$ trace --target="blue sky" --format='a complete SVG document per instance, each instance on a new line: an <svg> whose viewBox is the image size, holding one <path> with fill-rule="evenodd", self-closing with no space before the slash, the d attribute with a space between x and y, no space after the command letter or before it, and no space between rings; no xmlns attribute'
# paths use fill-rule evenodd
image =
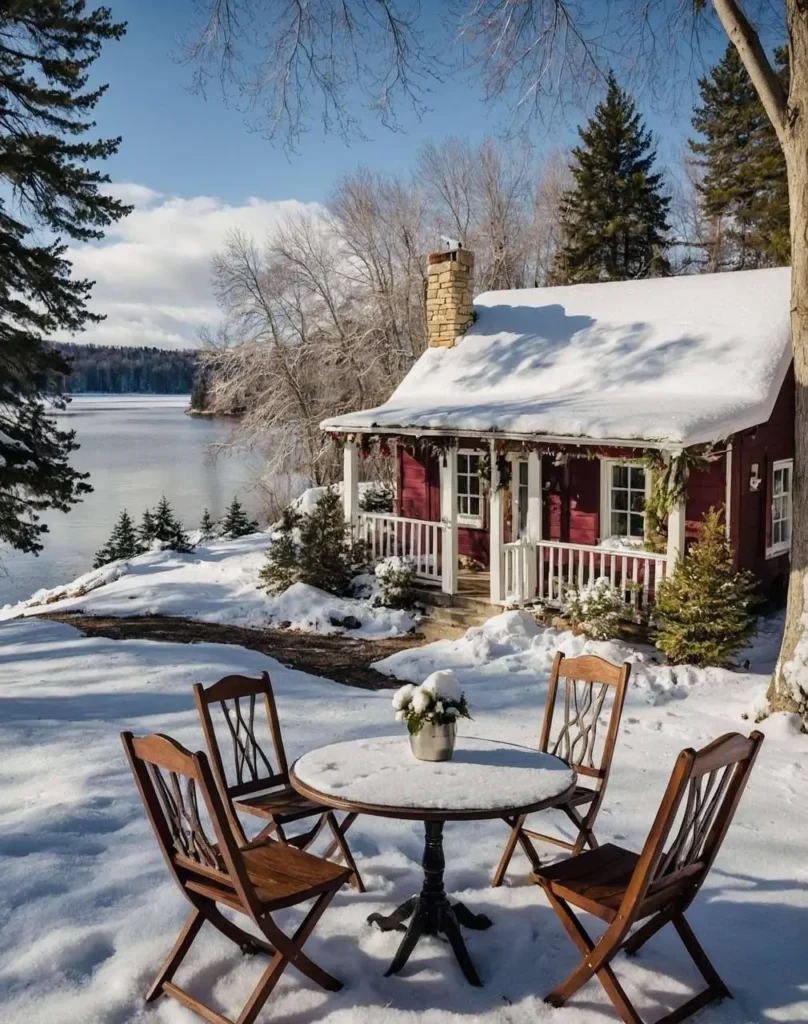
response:
<svg viewBox="0 0 808 1024"><path fill-rule="evenodd" d="M204 98L190 91L192 71L177 61L181 39L194 23L193 0L107 0L116 18L129 23L124 40L107 45L93 72L96 81L110 84L96 115L101 134L124 137L119 154L106 165L119 195L137 205L134 213L109 230L105 241L70 249L76 272L95 281L92 306L107 319L83 334L82 341L184 347L196 344L200 326L215 326L219 317L210 286L210 258L221 247L228 230L238 226L260 239L285 215L308 207L315 215L340 177L360 167L409 175L418 149L425 140L461 134L476 142L507 125L507 111L484 104L479 86L459 78L442 82L432 110L419 122L413 115L402 117L404 131L394 134L377 123L368 123L372 139L349 145L314 126L291 156L247 129L242 113L224 103L217 86ZM639 107L658 138L661 165L676 166L689 123L694 90L680 89L675 112L654 110L639 96ZM534 134L537 158L576 139L575 124L586 115L572 108L566 110L567 124L556 123L551 131L537 124ZM423 10L434 20L443 9L438 0L423 0Z"/></svg>
<svg viewBox="0 0 808 1024"><path fill-rule="evenodd" d="M189 91L191 71L173 58L179 53L178 42L192 24L194 15L191 0L110 0L114 15L130 24L123 42L108 45L97 65L97 77L111 86L97 117L103 131L124 136L120 154L109 168L115 180L134 181L165 193L187 196L206 194L237 202L252 194L271 199L324 200L337 177L362 165L383 171L407 171L420 144L427 139L458 133L475 140L497 132L506 121L506 111L482 103L481 92L466 80L444 81L432 110L420 122L413 116L404 116L405 132L393 133L379 125L371 125L373 139L349 145L315 127L302 142L299 151L288 157L260 136L249 131L239 110L225 106L217 86L212 86L206 99ZM660 140L660 155L675 155L688 126L692 96L685 92L678 97L675 116L650 109L642 111ZM568 123L536 128L535 139L538 153L572 141L581 112L571 109L567 113Z"/></svg>

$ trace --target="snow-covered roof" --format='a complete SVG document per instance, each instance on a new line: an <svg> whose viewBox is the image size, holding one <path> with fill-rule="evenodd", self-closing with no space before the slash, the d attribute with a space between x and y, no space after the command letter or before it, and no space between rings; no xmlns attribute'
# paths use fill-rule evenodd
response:
<svg viewBox="0 0 808 1024"><path fill-rule="evenodd" d="M768 420L790 363L790 268L775 269L549 288L486 292L476 299L477 320L453 348L430 348L421 356L388 401L383 406L327 419L322 429L347 432L396 431L499 432L507 435L664 443L681 446L716 440Z"/></svg>

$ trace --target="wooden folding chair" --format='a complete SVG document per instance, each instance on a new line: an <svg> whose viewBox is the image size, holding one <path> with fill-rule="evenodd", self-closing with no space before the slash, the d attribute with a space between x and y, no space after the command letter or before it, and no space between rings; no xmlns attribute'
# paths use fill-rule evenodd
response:
<svg viewBox="0 0 808 1024"><path fill-rule="evenodd" d="M146 997L148 1003L163 994L175 999L213 1024L235 1023L176 985L172 980L205 920L248 953L264 952L272 958L235 1024L250 1024L254 1021L289 963L307 977L329 991L340 990L341 983L306 956L301 949L330 902L349 875L348 869L271 840L240 850L232 833L205 754L192 754L171 738L159 735L136 738L126 731L121 739L148 816L171 873L193 908ZM314 898L314 904L291 938L273 922L271 912L297 905ZM242 930L220 911L219 904L247 916L268 941ZM209 816L216 842L210 841L199 815L199 793Z"/></svg>
<svg viewBox="0 0 808 1024"><path fill-rule="evenodd" d="M748 739L737 733L724 735L698 752L687 748L679 756L649 836L640 856L610 843L540 870L531 877L539 883L571 938L583 955L581 964L544 999L553 1006L561 1006L594 976L598 978L625 1024L644 1024L612 971L611 962L620 949L633 956L665 924L671 922L708 987L675 1010L658 1019L657 1024L681 1022L712 1001L731 995L683 916L705 880L733 818L764 736L755 730ZM594 943L570 908L570 903L607 922L608 926L601 938ZM630 935L634 923L645 921ZM674 837L666 849L669 834Z"/></svg>
<svg viewBox="0 0 808 1024"><path fill-rule="evenodd" d="M344 834L358 816L354 813L346 814L340 822L333 810L301 797L290 784L287 761L273 691L268 673L264 671L258 679L232 674L207 687L195 684L193 690L213 772L233 831L242 846L248 843L238 812L256 816L267 823L252 842L271 836L286 844L306 851L326 827L334 838L323 855L328 860L338 851L350 869L350 883L362 893L366 890ZM219 704L232 744L234 774L232 780L228 780L210 709L212 704ZM263 700L276 768L262 747L256 735L256 704L259 697ZM306 832L288 836L286 826L308 820L316 819Z"/></svg>
<svg viewBox="0 0 808 1024"><path fill-rule="evenodd" d="M574 768L578 776L591 780L592 785L578 784L571 796L559 806L579 832L574 842L525 828L526 815L504 818L511 832L492 881L494 887L501 885L518 843L527 856L533 870L540 870L541 862L532 840L547 842L578 854L587 846L595 850L598 845L593 828L605 794L631 669L629 662L619 666L594 656L567 658L559 651L553 661L538 750L561 757ZM557 704L563 696L563 723L553 736L553 725ZM598 729L603 716L609 717L604 742L598 743Z"/></svg>

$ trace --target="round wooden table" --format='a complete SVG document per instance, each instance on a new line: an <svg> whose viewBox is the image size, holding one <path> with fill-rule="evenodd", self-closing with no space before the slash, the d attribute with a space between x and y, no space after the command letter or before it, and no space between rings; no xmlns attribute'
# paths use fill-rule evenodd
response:
<svg viewBox="0 0 808 1024"><path fill-rule="evenodd" d="M483 914L475 914L462 904L450 904L444 886L443 830L445 821L474 820L514 817L550 808L569 796L577 782L575 773L562 759L517 745L480 738L459 737L452 760L444 762L420 762L410 752L406 734L348 741L316 749L300 757L291 768L290 781L297 791L314 802L350 812L424 822L423 884L420 894L408 900L388 916L373 914L367 919L385 930L402 929L404 920L412 919L386 975L394 974L404 966L421 936L445 934L468 982L482 985L458 926L482 929L493 923Z"/></svg>

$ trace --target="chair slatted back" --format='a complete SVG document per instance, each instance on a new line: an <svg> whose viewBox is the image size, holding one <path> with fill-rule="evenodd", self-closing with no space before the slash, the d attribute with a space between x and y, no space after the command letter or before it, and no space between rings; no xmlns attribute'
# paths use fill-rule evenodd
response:
<svg viewBox="0 0 808 1024"><path fill-rule="evenodd" d="M540 750L557 756L568 762L578 773L596 779L601 787L605 785L610 769L631 668L629 663L618 666L598 657L587 655L568 659L559 651L554 660L549 682L547 701L539 743ZM599 744L599 731L604 714L609 717L603 742ZM559 704L562 709L563 719L554 734L553 727Z"/></svg>
<svg viewBox="0 0 808 1024"><path fill-rule="evenodd" d="M268 673L264 672L257 678L235 675L228 676L207 687L197 683L194 687L194 697L216 777L222 790L233 799L289 783L288 768L273 691ZM229 780L211 716L211 707L217 703L220 707L232 745L233 775ZM270 756L257 735L256 713L261 705L265 713L274 757Z"/></svg>
<svg viewBox="0 0 808 1024"><path fill-rule="evenodd" d="M184 890L198 879L211 880L228 890L235 890L247 907L259 907L233 836L205 754L190 752L168 736L157 734L141 737L125 732L120 735L147 814L168 866L178 885ZM209 836L200 814L200 794L215 837L214 841Z"/></svg>
<svg viewBox="0 0 808 1024"><path fill-rule="evenodd" d="M647 839L626 896L635 902L644 898L677 898L686 895L689 904L705 880L729 828L755 762L764 736L756 730L748 738L736 732L720 737L698 752L688 748L679 755L655 821Z"/></svg>

